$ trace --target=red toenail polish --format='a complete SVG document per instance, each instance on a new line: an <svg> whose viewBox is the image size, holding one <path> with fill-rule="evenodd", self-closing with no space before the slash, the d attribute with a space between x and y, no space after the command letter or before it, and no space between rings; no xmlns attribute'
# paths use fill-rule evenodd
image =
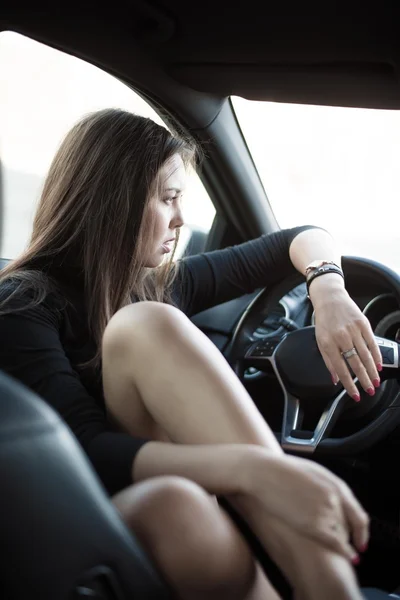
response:
<svg viewBox="0 0 400 600"><path fill-rule="evenodd" d="M366 543L360 548L360 552L362 552L363 553L367 551L368 547L368 543Z"/></svg>
<svg viewBox="0 0 400 600"><path fill-rule="evenodd" d="M379 372L382 371L383 367L381 363L379 363L378 362L377 369Z"/></svg>
<svg viewBox="0 0 400 600"><path fill-rule="evenodd" d="M374 379L373 382L374 385L376 389L377 388L380 386L380 379L376 378L378 379Z"/></svg>
<svg viewBox="0 0 400 600"><path fill-rule="evenodd" d="M375 389L373 387L369 387L367 390L367 393L371 396L373 396L375 393Z"/></svg>
<svg viewBox="0 0 400 600"><path fill-rule="evenodd" d="M360 402L360 396L357 392L356 394L353 394L352 397L356 402Z"/></svg>
<svg viewBox="0 0 400 600"><path fill-rule="evenodd" d="M355 555L351 560L352 564L354 565L358 565L360 563L360 559L359 555Z"/></svg>

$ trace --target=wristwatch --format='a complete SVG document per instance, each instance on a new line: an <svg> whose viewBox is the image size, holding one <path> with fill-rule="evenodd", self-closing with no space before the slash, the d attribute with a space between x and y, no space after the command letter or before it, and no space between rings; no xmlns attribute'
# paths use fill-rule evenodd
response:
<svg viewBox="0 0 400 600"><path fill-rule="evenodd" d="M306 279L310 272L315 270L325 265L332 265L338 268L339 269L341 269L334 261L330 260L313 260L306 268L305 273Z"/></svg>

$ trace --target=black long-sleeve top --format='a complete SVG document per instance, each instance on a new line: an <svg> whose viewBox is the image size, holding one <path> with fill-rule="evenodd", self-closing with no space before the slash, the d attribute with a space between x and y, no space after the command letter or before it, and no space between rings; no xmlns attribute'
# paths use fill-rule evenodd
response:
<svg viewBox="0 0 400 600"><path fill-rule="evenodd" d="M7 304L7 311L13 306L25 309L2 315L0 319L0 368L25 384L51 405L61 416L79 441L109 493L113 494L132 483L132 468L135 455L147 440L114 431L106 417L101 378L99 370L79 367L94 357L95 347L89 335L83 297L75 287L71 289L58 272L59 293L50 292L41 304L25 308L31 301L31 297L15 294ZM289 255L289 248L294 237L310 226L305 226L277 232L235 246L182 259L174 284L173 297L178 307L189 317L210 307L273 284L294 271ZM5 300L15 289L15 283L11 280L0 285L0 301Z"/></svg>

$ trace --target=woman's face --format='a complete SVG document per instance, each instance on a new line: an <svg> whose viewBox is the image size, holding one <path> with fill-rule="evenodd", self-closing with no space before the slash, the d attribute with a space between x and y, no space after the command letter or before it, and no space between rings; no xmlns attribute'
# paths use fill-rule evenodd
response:
<svg viewBox="0 0 400 600"><path fill-rule="evenodd" d="M169 254L173 250L177 231L184 223L181 209L182 195L184 191L186 183L186 171L182 160L179 155L174 155L162 168L160 172L161 189L161 193L150 199L149 208L153 222L152 235L152 240L149 240L149 249L143 265L150 268L155 268L161 264L165 255Z"/></svg>

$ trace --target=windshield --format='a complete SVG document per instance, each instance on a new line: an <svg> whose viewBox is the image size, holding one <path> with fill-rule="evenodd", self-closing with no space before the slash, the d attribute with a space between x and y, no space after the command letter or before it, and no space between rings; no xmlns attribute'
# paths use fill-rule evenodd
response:
<svg viewBox="0 0 400 600"><path fill-rule="evenodd" d="M400 111L395 111L287 104L250 101L233 96L232 102L240 125L279 225L283 228L304 224L318 225L330 231L338 242L342 254L367 257L382 262L400 273Z"/></svg>

